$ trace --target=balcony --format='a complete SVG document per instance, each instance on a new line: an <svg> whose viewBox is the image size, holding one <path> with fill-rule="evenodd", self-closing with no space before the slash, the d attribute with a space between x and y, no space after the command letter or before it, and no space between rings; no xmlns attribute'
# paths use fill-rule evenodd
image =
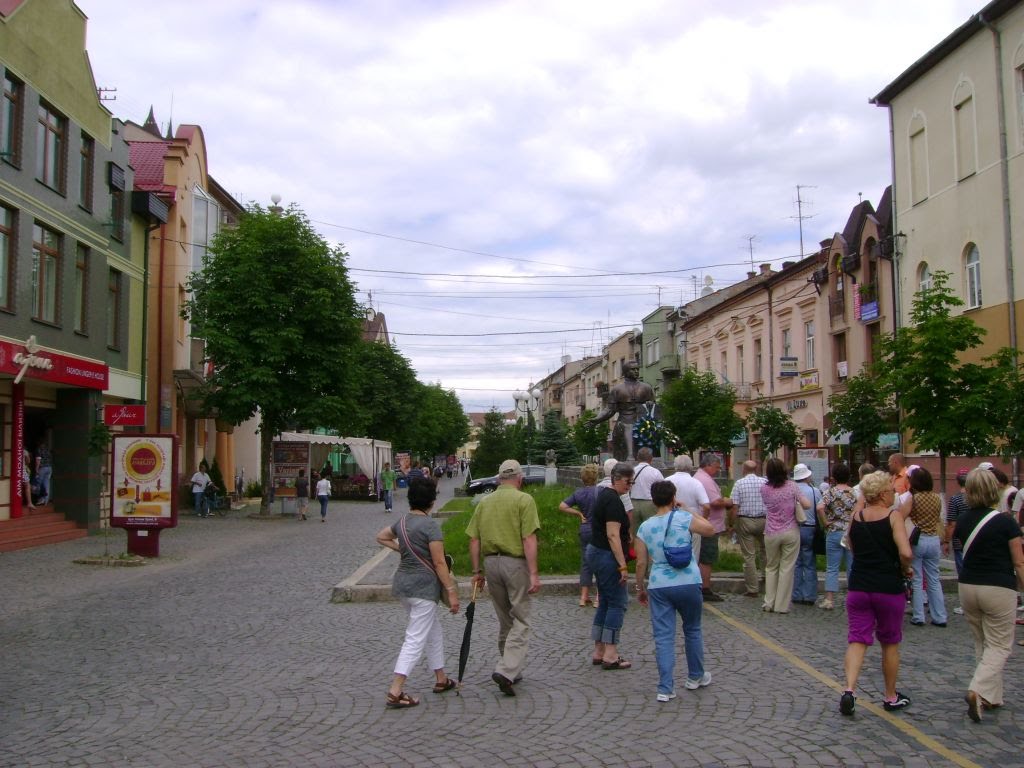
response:
<svg viewBox="0 0 1024 768"><path fill-rule="evenodd" d="M753 384L745 382L730 382L728 386L731 386L735 393L737 401L750 401L756 399L758 395Z"/></svg>
<svg viewBox="0 0 1024 768"><path fill-rule="evenodd" d="M663 355L659 358L658 365L660 372L676 371L680 371L680 359L678 354L673 353L671 354Z"/></svg>
<svg viewBox="0 0 1024 768"><path fill-rule="evenodd" d="M877 302L879 293L877 283L862 283L858 288L862 304L864 303Z"/></svg>

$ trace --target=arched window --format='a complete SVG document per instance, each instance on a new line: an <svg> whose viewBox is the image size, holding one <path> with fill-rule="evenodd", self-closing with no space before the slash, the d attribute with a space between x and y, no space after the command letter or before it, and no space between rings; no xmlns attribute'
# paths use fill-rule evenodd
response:
<svg viewBox="0 0 1024 768"><path fill-rule="evenodd" d="M975 174L977 168L975 108L973 99L974 93L973 85L968 80L962 80L957 86L953 95L953 115L956 155L955 159L957 179L962 180Z"/></svg>
<svg viewBox="0 0 1024 768"><path fill-rule="evenodd" d="M921 291L930 290L932 287L932 274L927 264L928 263L922 263L919 268L918 273L918 290Z"/></svg>
<svg viewBox="0 0 1024 768"><path fill-rule="evenodd" d="M911 198L912 204L916 204L928 198L928 164L926 137L926 130L924 116L919 112L914 114L910 122L908 131L909 141L910 175Z"/></svg>
<svg viewBox="0 0 1024 768"><path fill-rule="evenodd" d="M982 304L981 272L980 255L979 251L975 243L970 243L965 250L965 265L966 285L967 305L969 309L979 308Z"/></svg>

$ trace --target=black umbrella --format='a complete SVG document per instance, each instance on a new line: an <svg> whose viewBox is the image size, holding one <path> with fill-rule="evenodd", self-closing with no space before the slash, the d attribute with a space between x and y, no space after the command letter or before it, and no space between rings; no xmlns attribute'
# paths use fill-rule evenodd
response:
<svg viewBox="0 0 1024 768"><path fill-rule="evenodd" d="M465 610L466 624L459 654L458 676L457 677L458 686L457 693L458 695L463 679L465 670L468 660L475 610L477 591L477 582L474 576L472 596L471 600Z"/></svg>

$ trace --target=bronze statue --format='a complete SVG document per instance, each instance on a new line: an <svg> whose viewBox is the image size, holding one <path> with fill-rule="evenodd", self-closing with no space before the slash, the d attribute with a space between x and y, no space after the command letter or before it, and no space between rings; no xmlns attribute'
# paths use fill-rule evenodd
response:
<svg viewBox="0 0 1024 768"><path fill-rule="evenodd" d="M612 433L613 451L615 458L621 461L631 461L635 459L635 449L633 433L634 424L645 412L646 403L655 401L655 395L651 386L639 380L639 364L634 360L625 363L623 372L624 380L610 389L606 406L602 412L587 422L592 426L607 420L617 413L618 417Z"/></svg>

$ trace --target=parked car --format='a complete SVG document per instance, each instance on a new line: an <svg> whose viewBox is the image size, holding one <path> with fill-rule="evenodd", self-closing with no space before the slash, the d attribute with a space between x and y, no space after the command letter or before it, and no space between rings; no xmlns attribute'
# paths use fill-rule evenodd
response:
<svg viewBox="0 0 1024 768"><path fill-rule="evenodd" d="M485 494L493 492L498 487L498 476L493 476L473 479L468 482L466 490L468 495ZM543 485L545 481L545 475L546 467L541 465L522 465L523 473L523 485Z"/></svg>

